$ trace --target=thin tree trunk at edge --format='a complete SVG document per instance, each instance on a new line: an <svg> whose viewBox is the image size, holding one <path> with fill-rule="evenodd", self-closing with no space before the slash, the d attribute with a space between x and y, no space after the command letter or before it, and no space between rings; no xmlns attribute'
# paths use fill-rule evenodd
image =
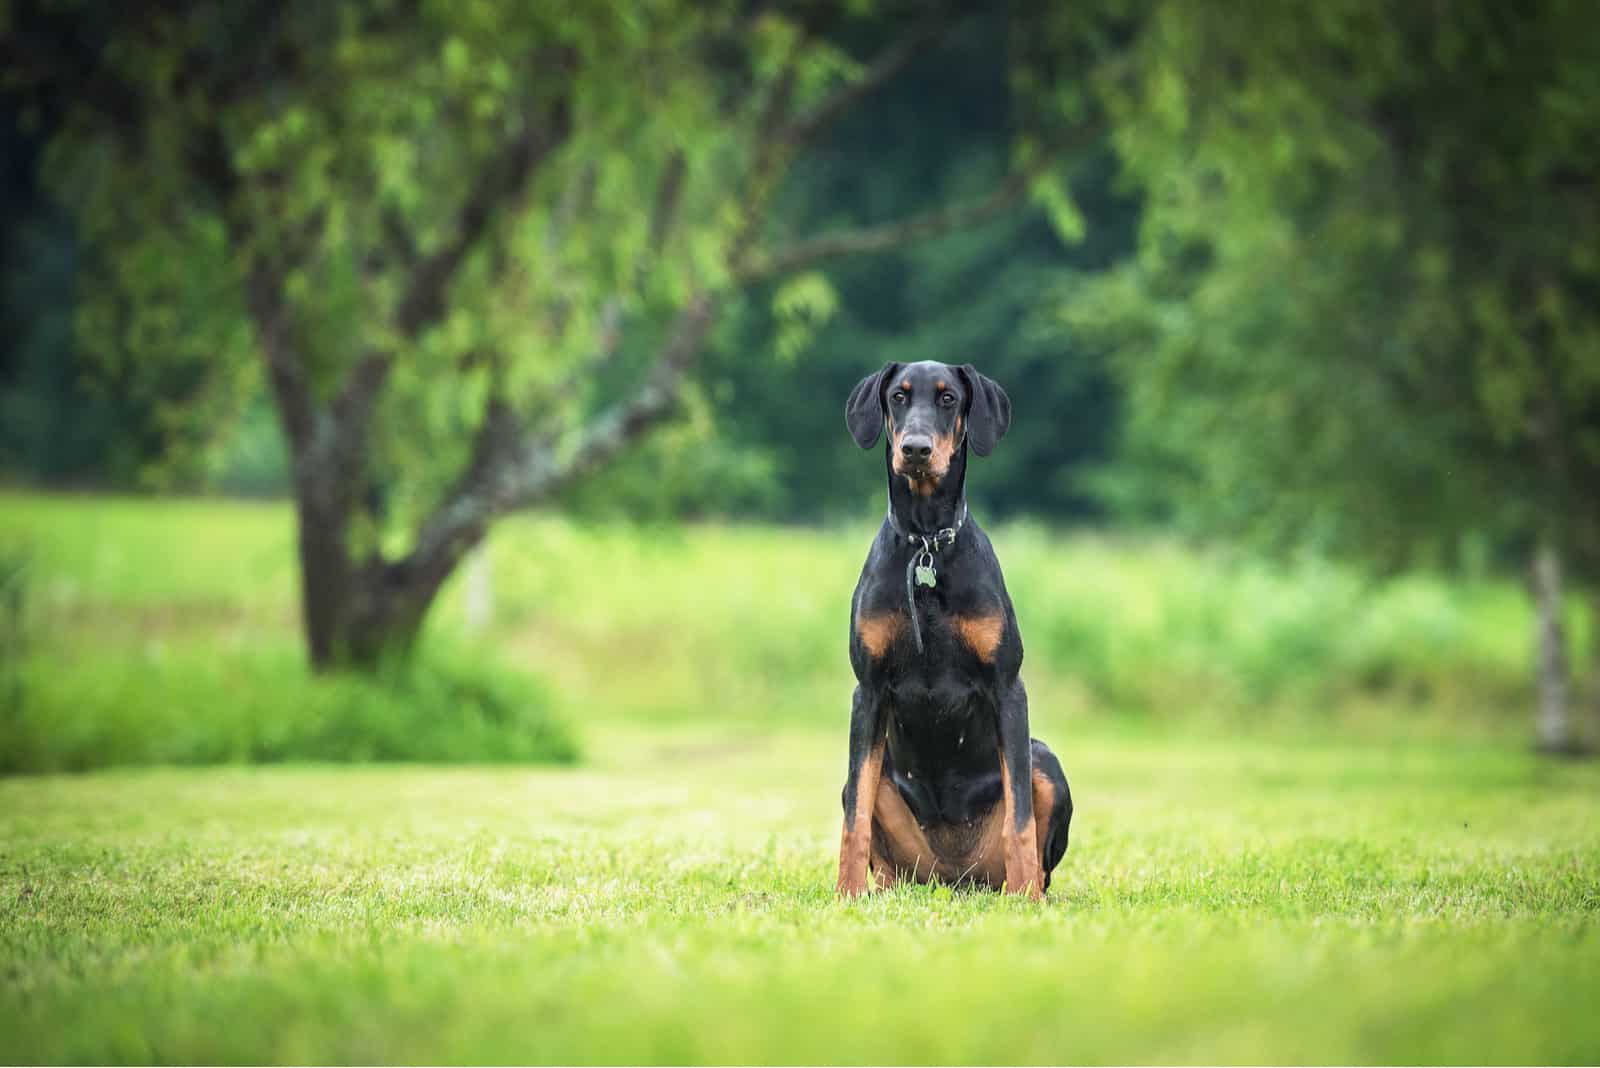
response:
<svg viewBox="0 0 1600 1068"><path fill-rule="evenodd" d="M1563 615L1563 582L1561 560L1558 551L1546 541L1541 541L1535 549L1532 570L1532 582L1536 615L1536 666L1538 697L1537 734L1539 750L1550 753L1572 753L1575 749L1570 713L1570 680Z"/></svg>

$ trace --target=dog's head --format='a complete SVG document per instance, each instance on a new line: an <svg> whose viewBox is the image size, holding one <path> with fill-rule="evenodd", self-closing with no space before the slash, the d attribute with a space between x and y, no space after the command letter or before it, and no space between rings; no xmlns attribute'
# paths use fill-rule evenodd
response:
<svg viewBox="0 0 1600 1068"><path fill-rule="evenodd" d="M964 441L980 456L987 456L1008 430L1011 412L1009 399L1001 387L969 364L957 367L930 361L909 364L889 363L857 384L846 404L847 427L861 449L873 447L884 425L888 427L891 469L920 494L930 495L944 478Z"/></svg>

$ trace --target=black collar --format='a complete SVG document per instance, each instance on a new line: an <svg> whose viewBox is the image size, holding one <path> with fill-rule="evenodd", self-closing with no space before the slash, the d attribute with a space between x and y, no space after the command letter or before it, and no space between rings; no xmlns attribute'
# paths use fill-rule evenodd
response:
<svg viewBox="0 0 1600 1068"><path fill-rule="evenodd" d="M963 494L958 515L953 526L943 528L930 534L924 534L913 532L906 528L894 513L892 500L888 503L887 520L899 539L911 545L921 544L924 550L930 553L953 544L957 535L964 525L968 513L967 504Z"/></svg>

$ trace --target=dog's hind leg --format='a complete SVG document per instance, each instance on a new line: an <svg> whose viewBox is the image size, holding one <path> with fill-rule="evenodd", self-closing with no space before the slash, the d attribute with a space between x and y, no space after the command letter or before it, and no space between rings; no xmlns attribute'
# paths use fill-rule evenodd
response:
<svg viewBox="0 0 1600 1068"><path fill-rule="evenodd" d="M1068 848L1068 834L1073 808L1069 785L1060 762L1042 741L1033 738L1031 745L1034 819L1044 885L1048 890L1052 871L1060 862Z"/></svg>
<svg viewBox="0 0 1600 1068"><path fill-rule="evenodd" d="M1005 816L1002 826L1006 893L1026 895L1037 900L1043 896L1044 886L1034 809L1031 768L1032 760L1026 693L1020 679L1016 679L1002 701L997 718L1002 794Z"/></svg>

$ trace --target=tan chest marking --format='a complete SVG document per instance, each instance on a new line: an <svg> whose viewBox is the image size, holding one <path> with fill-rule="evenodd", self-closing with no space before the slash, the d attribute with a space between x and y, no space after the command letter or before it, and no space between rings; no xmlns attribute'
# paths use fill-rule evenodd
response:
<svg viewBox="0 0 1600 1068"><path fill-rule="evenodd" d="M856 630L865 648L873 659L881 659L891 647L905 623L905 617L900 613L894 612L875 616L858 616L856 623Z"/></svg>
<svg viewBox="0 0 1600 1068"><path fill-rule="evenodd" d="M1003 614L976 616L952 616L952 622L961 641L973 650L984 663L992 663L1004 633L1005 621Z"/></svg>

